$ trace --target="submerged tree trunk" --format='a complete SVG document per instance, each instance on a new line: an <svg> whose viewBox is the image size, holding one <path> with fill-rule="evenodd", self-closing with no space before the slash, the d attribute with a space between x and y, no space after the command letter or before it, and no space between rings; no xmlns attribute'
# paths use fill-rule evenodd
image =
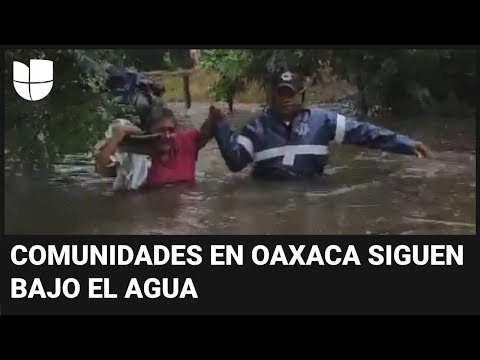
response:
<svg viewBox="0 0 480 360"><path fill-rule="evenodd" d="M360 115L365 116L367 115L369 110L369 106L366 97L365 88L365 84L361 76L362 75L359 75L356 82L359 93L359 98L357 106L357 111Z"/></svg>
<svg viewBox="0 0 480 360"><path fill-rule="evenodd" d="M233 113L233 107L234 99L237 89L237 84L233 83L228 87L226 96L229 109L229 113Z"/></svg>
<svg viewBox="0 0 480 360"><path fill-rule="evenodd" d="M187 73L187 75L183 75L184 93L185 105L187 109L190 109L191 107L191 100L189 76Z"/></svg>

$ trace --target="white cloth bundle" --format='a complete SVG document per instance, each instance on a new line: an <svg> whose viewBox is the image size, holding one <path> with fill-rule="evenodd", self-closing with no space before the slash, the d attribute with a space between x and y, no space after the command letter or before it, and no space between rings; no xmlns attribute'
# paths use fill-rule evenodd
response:
<svg viewBox="0 0 480 360"><path fill-rule="evenodd" d="M149 170L151 166L151 158L147 155L129 153L117 151L111 158L112 161L109 165L109 167L116 167L116 177L113 186L113 190L136 190L145 184ZM105 139L99 142L95 147L96 151L100 150L112 136L114 127L118 126L133 125L129 120L123 119L116 119L111 124L105 134Z"/></svg>

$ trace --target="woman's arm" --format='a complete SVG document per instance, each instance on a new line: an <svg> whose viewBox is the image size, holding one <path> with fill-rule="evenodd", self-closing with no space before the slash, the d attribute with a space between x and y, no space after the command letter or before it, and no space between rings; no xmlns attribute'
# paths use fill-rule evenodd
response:
<svg viewBox="0 0 480 360"><path fill-rule="evenodd" d="M207 119L205 120L200 129L199 149L201 149L214 137L215 129L215 122L219 119L223 117L223 115L220 110L217 109L212 105L209 110L209 114Z"/></svg>
<svg viewBox="0 0 480 360"><path fill-rule="evenodd" d="M213 122L208 119L207 118L200 128L199 149L201 149L214 137Z"/></svg>

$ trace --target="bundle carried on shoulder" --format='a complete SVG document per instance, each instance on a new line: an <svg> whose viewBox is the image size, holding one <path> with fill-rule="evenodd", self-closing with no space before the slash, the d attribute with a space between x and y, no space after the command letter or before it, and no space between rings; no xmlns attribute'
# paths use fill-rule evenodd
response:
<svg viewBox="0 0 480 360"><path fill-rule="evenodd" d="M128 147L128 143L144 143L149 141L152 136L145 135L145 136L132 137L127 141L125 146L120 146L117 152L111 156L111 162L108 167L116 167L116 177L113 184L113 190L135 190L144 185L147 178L149 168L151 167L151 157L147 154L131 151ZM114 127L118 126L135 125L126 119L115 119L110 125L105 134L105 138L96 144L95 151L98 152L107 142L112 136Z"/></svg>

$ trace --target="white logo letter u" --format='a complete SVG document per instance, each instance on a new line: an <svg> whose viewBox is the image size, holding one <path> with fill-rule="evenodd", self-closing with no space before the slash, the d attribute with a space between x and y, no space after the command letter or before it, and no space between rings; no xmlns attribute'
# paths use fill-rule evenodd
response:
<svg viewBox="0 0 480 360"><path fill-rule="evenodd" d="M16 61L13 62L13 83L16 91L23 99L31 101L37 101L43 99L51 92L53 85L53 61L40 59L30 59L30 67L20 62Z"/></svg>

